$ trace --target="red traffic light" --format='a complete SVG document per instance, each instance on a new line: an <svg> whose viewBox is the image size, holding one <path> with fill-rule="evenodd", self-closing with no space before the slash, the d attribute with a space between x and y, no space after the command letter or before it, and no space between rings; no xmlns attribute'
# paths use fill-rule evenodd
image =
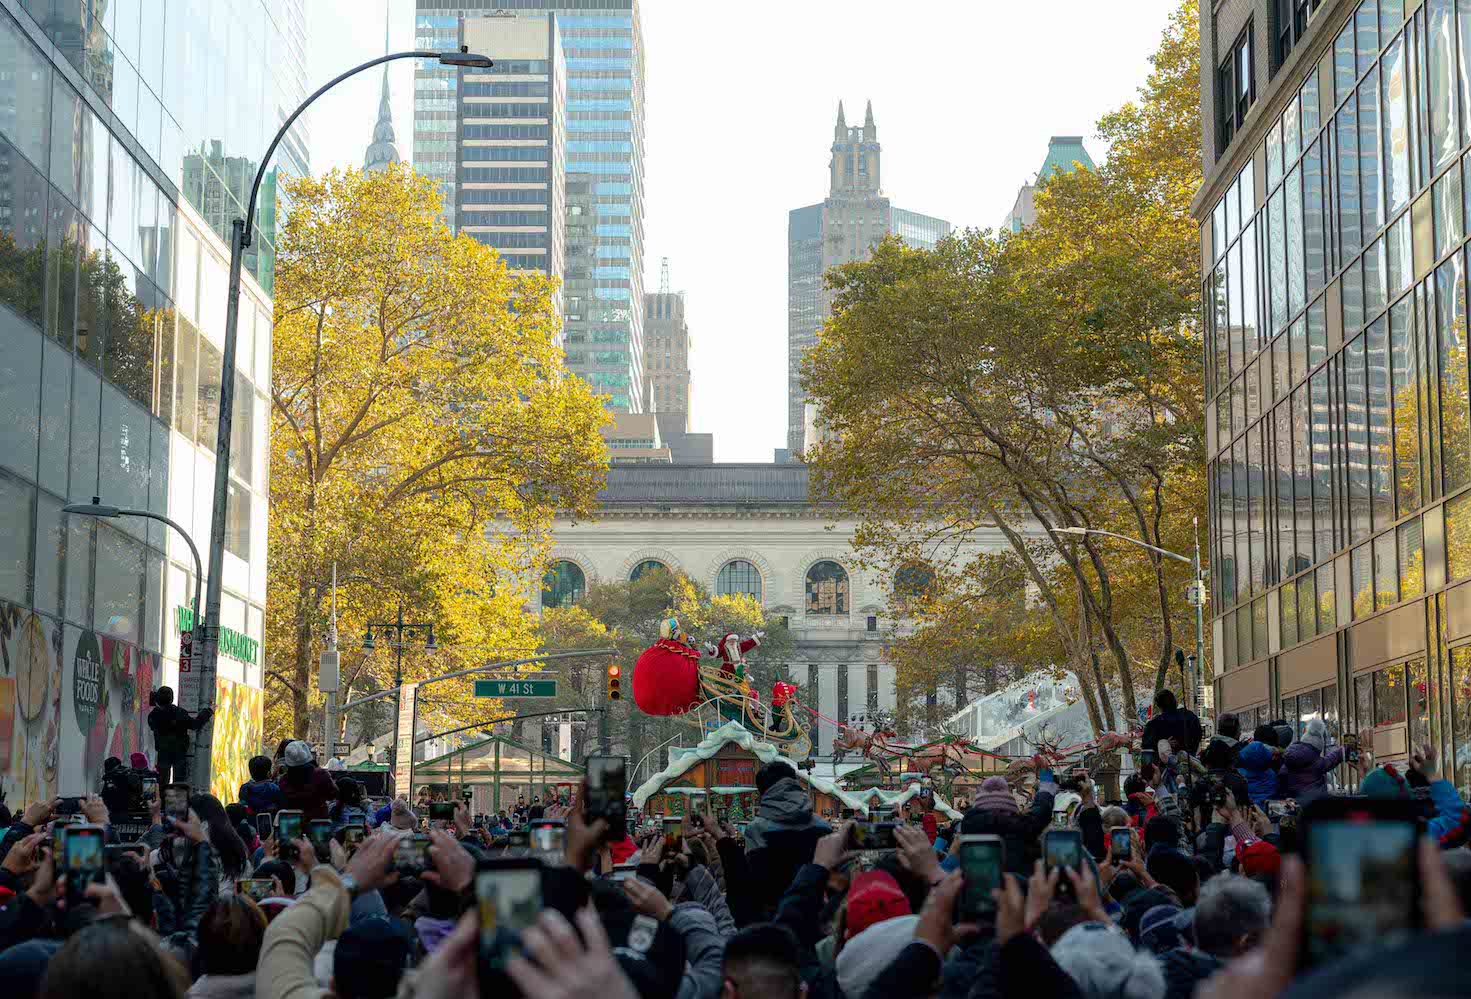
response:
<svg viewBox="0 0 1471 999"><path fill-rule="evenodd" d="M608 667L608 676L611 678L619 677L621 673L620 667L616 664L610 664Z"/></svg>

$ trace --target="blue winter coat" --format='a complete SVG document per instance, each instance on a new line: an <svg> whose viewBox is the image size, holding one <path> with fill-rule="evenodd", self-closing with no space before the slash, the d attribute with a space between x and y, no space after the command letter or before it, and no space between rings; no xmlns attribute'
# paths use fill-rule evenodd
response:
<svg viewBox="0 0 1471 999"><path fill-rule="evenodd" d="M1278 786L1278 775L1276 771L1273 748L1264 743L1252 741L1241 746L1237 759L1240 765L1237 770L1246 780L1249 799L1254 805L1263 806L1264 801L1276 797Z"/></svg>
<svg viewBox="0 0 1471 999"><path fill-rule="evenodd" d="M1471 810L1462 799L1452 783L1445 779L1437 779L1429 783L1430 798L1438 813L1428 821L1428 831L1444 849L1451 849L1465 844L1471 836Z"/></svg>

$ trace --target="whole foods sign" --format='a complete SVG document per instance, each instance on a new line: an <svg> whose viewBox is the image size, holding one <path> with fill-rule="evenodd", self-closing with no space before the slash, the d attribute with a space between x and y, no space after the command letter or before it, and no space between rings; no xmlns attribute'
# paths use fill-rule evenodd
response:
<svg viewBox="0 0 1471 999"><path fill-rule="evenodd" d="M260 643L227 627L221 626L218 647L219 654L244 663L254 664L258 663L259 649ZM179 605L176 609L177 628L182 632L192 630L194 615L190 608Z"/></svg>

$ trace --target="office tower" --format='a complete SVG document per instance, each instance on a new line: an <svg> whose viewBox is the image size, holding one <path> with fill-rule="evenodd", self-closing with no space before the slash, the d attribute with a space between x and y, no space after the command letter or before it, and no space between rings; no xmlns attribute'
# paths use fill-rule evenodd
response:
<svg viewBox="0 0 1471 999"><path fill-rule="evenodd" d="M789 274L788 447L777 451L778 461L801 454L817 427L817 415L807 402L800 381L800 363L808 348L815 344L818 326L830 315L831 297L822 285L822 274L831 267L866 258L873 245L892 233L914 247L929 248L951 231L949 222L895 207L882 192L880 181L881 153L871 103L867 106L863 125L849 127L840 101L829 163L829 195L823 202L789 212L788 265Z"/></svg>
<svg viewBox="0 0 1471 999"><path fill-rule="evenodd" d="M164 684L222 705L213 733L216 795L232 794L244 775L234 766L259 749L262 722L269 404L278 172L306 173L306 138L297 124L267 174L241 289L218 686L214 692L190 691L176 659L196 580L193 560L180 532L136 515L103 520L61 513L64 504L93 501L170 517L203 549L210 531L231 223L242 214L261 157L284 118L305 96L301 0L60 4L0 0L0 363L0 621L0 659L9 664L0 683L0 785L12 801L34 801L93 787L105 756L155 751L146 723L148 693Z"/></svg>
<svg viewBox="0 0 1471 999"><path fill-rule="evenodd" d="M565 69L556 15L527 15L511 17L465 17L461 37L471 51L489 56L495 64L486 70L466 70L459 78L460 95L454 112L458 147L454 185L458 198L458 230L495 249L513 271L536 271L560 277L565 271L564 163L566 154Z"/></svg>
<svg viewBox="0 0 1471 999"><path fill-rule="evenodd" d="M1092 170L1094 163L1084 147L1082 136L1051 136L1044 161L1033 180L1021 186L1011 210L1003 221L1001 228L1014 233L1033 223L1036 217L1034 202L1038 186L1057 172L1071 173L1078 164Z"/></svg>
<svg viewBox="0 0 1471 999"><path fill-rule="evenodd" d="M1203 184L1192 205L1201 233L1213 671L1217 707L1245 715L1244 727L1279 716L1298 726L1322 718L1332 739L1356 732L1379 761L1403 762L1409 747L1429 742L1447 764L1443 773L1463 789L1471 782L1471 620L1464 612L1471 589L1471 452L1465 330L1466 261L1464 199L1471 66L1455 57L1457 31L1466 43L1465 7L1449 0L1275 3L1259 1L1201 8Z"/></svg>
<svg viewBox="0 0 1471 999"><path fill-rule="evenodd" d="M389 64L384 64L378 116L372 135L372 140L365 153L363 169L367 171L382 170L388 166L400 163L401 159L396 143L396 135L392 120L389 80ZM385 11L385 31L384 54L390 54L388 16Z"/></svg>
<svg viewBox="0 0 1471 999"><path fill-rule="evenodd" d="M560 4L543 0L417 0L416 45L443 47L460 44L460 24L480 21L493 27L500 20L538 14L555 14L566 68L565 263L561 273L565 341L570 369L585 379L616 410L639 412L643 403L643 238L644 50L637 0L586 0ZM426 63L416 67L414 168L438 181L445 195L446 215L458 228L469 203L458 187L458 172L470 164L456 160L455 113L462 103L455 70ZM499 122L514 125L521 111L514 105L535 100L534 96L509 94L492 106Z"/></svg>
<svg viewBox="0 0 1471 999"><path fill-rule="evenodd" d="M670 418L670 425L688 431L691 396L691 380L689 362L690 339L689 328L685 318L684 294L662 290L646 294L644 303L645 359L645 384L652 410Z"/></svg>

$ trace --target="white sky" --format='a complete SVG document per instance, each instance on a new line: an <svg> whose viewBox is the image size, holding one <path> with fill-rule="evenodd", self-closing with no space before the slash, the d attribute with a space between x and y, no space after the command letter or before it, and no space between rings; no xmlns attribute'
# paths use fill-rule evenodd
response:
<svg viewBox="0 0 1471 999"><path fill-rule="evenodd" d="M647 60L644 287L657 290L661 257L669 257L672 287L685 292L692 335L693 431L714 433L718 461L769 461L786 434L786 231L788 210L823 200L837 102L844 99L849 124L861 124L865 99L872 101L882 147L882 187L898 206L945 218L955 225L994 228L1010 208L1018 187L1041 165L1050 134L1082 134L1095 159L1105 152L1092 131L1099 116L1134 96L1176 0L1053 0L1045 4L990 0L939 0L909 7L914 16L896 17L893 3L874 0L789 0L773 4L734 4L712 0L641 0ZM308 87L314 88L344 68L382 52L385 4L390 4L393 48L412 47L413 0L308 0ZM381 71L371 71L323 96L309 121L313 171L360 165L376 117ZM412 63L390 64L393 110L401 154L408 160L412 138Z"/></svg>

